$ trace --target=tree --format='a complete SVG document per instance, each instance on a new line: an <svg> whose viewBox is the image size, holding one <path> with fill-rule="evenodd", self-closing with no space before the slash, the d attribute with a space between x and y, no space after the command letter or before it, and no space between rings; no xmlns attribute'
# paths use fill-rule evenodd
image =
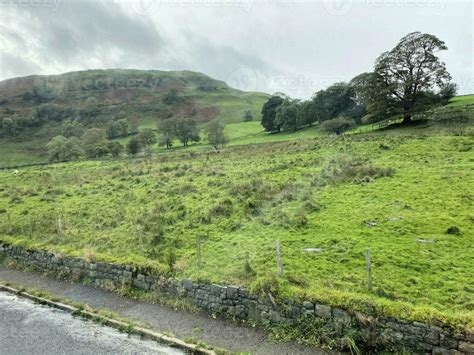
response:
<svg viewBox="0 0 474 355"><path fill-rule="evenodd" d="M148 128L143 130L138 134L138 138L142 146L147 147L151 146L157 143L157 140L155 132L152 129Z"/></svg>
<svg viewBox="0 0 474 355"><path fill-rule="evenodd" d="M128 142L126 147L127 149L128 154L132 155L136 155L137 154L141 151L142 147L139 139L137 138L139 137L132 137L129 142Z"/></svg>
<svg viewBox="0 0 474 355"><path fill-rule="evenodd" d="M56 162L77 160L81 158L84 152L81 147L80 140L76 137L67 138L63 136L55 136L47 145L48 153L49 157L49 161L58 161Z"/></svg>
<svg viewBox="0 0 474 355"><path fill-rule="evenodd" d="M168 119L161 122L158 127L160 134L159 145L162 146L166 146L167 149L169 149L173 146L173 142L175 138L175 134L176 128L175 121L171 119Z"/></svg>
<svg viewBox="0 0 474 355"><path fill-rule="evenodd" d="M296 131L300 125L298 120L300 116L299 113L299 101L297 100L285 99L281 105L276 108L276 113L275 122L276 126L280 127L284 130L289 131Z"/></svg>
<svg viewBox="0 0 474 355"><path fill-rule="evenodd" d="M94 118L100 113L100 109L99 104L97 100L94 96L89 96L85 101L79 112L80 112L81 119L85 120L86 121L90 121Z"/></svg>
<svg viewBox="0 0 474 355"><path fill-rule="evenodd" d="M246 110L243 115L243 122L249 122L253 120L253 116L251 110Z"/></svg>
<svg viewBox="0 0 474 355"><path fill-rule="evenodd" d="M446 44L433 35L414 32L404 36L393 49L380 55L375 64L374 72L382 89L377 99L386 105L394 107L403 112L403 123L411 123L412 112L426 108L425 103L421 104L420 98L425 97L427 92L443 86L451 80L451 75L447 72L445 64L434 54L447 48Z"/></svg>
<svg viewBox="0 0 474 355"><path fill-rule="evenodd" d="M355 126L355 122L351 119L342 117L337 118L325 121L320 125L320 130L324 132L332 133L336 133L338 135L354 127Z"/></svg>
<svg viewBox="0 0 474 355"><path fill-rule="evenodd" d="M276 114L276 109L282 104L284 100L281 96L277 95L273 95L262 107L262 119L261 123L265 130L269 132L280 131L281 127L275 122Z"/></svg>
<svg viewBox="0 0 474 355"><path fill-rule="evenodd" d="M317 107L314 101L312 100L308 100L303 102L300 104L299 116L298 120L301 126L302 125L306 125L310 126L314 123L317 122L318 118L317 113L318 115Z"/></svg>
<svg viewBox="0 0 474 355"><path fill-rule="evenodd" d="M446 105L449 103L450 99L454 97L456 95L458 87L455 83L450 82L441 86L439 93L440 99L442 105Z"/></svg>
<svg viewBox="0 0 474 355"><path fill-rule="evenodd" d="M317 116L320 123L326 120L332 119L341 116L351 116L356 104L354 100L354 92L352 88L349 84L342 82L331 85L328 89L318 91L314 96L313 99L315 115Z"/></svg>
<svg viewBox="0 0 474 355"><path fill-rule="evenodd" d="M206 130L208 143L212 145L216 149L223 146L228 142L228 138L225 133L225 126L221 123L219 121L215 120L216 121L211 121L207 126Z"/></svg>
<svg viewBox="0 0 474 355"><path fill-rule="evenodd" d="M97 158L102 156L108 154L107 145L107 140L105 136L105 130L97 128L90 128L82 135L81 139L83 148L87 157L90 158Z"/></svg>
<svg viewBox="0 0 474 355"><path fill-rule="evenodd" d="M181 118L176 121L175 128L175 134L178 139L182 142L184 146L188 146L190 141L199 142L200 138L199 129L195 120L188 118Z"/></svg>
<svg viewBox="0 0 474 355"><path fill-rule="evenodd" d="M140 122L140 118L137 116L134 115L132 116L127 117L127 121L130 128L130 133L134 134L137 133L138 133L138 127Z"/></svg>
<svg viewBox="0 0 474 355"><path fill-rule="evenodd" d="M75 120L70 119L66 119L63 123L60 130L62 136L67 137L65 138L76 137L81 137L84 133L84 129L83 125L79 122Z"/></svg>
<svg viewBox="0 0 474 355"><path fill-rule="evenodd" d="M109 141L107 144L108 150L113 157L119 157L124 148L122 144L118 142L114 141L116 142Z"/></svg>
<svg viewBox="0 0 474 355"><path fill-rule="evenodd" d="M16 122L12 118L8 117L2 119L2 128L3 132L7 135L12 136L16 135L19 129Z"/></svg>
<svg viewBox="0 0 474 355"><path fill-rule="evenodd" d="M128 131L128 124L126 120L125 119L121 119L119 120L110 122L106 130L107 138L111 139L127 135Z"/></svg>

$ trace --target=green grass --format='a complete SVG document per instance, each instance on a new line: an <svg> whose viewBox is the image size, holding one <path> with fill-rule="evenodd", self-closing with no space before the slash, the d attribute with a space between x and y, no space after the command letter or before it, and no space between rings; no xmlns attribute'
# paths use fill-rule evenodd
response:
<svg viewBox="0 0 474 355"><path fill-rule="evenodd" d="M292 141L231 147L219 152L184 150L158 155L152 160L91 161L22 169L16 174L11 171L0 172L0 239L37 248L44 248L74 255L93 255L100 260L128 263L183 277L212 282L241 285L256 290L274 290L278 295L314 299L355 309L426 321L440 320L473 329L474 283L472 278L474 178L472 151L474 143L472 136L445 131L426 131L416 128L341 137L320 136L314 127L301 132L276 135L264 135L257 132L257 123L237 123L235 138L241 142L264 142L281 137ZM372 249L374 291L367 292L364 252ZM281 241L285 278L278 278L274 251L277 238ZM197 264L196 239L201 239L202 249L201 265ZM356 170L347 172L343 169L345 161L356 161ZM460 227L461 235L446 234L450 226ZM305 253L303 248L321 248L321 253ZM385 172L392 168L395 174L377 178ZM248 259L251 270L244 267Z"/></svg>
<svg viewBox="0 0 474 355"><path fill-rule="evenodd" d="M461 96L457 96L452 99L448 105L449 106L459 106L474 105L474 95L465 95Z"/></svg>

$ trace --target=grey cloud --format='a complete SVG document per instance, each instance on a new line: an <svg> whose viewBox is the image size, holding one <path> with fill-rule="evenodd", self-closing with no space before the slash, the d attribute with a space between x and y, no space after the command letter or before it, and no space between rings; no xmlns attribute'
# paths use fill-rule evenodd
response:
<svg viewBox="0 0 474 355"><path fill-rule="evenodd" d="M336 81L347 81L361 72L370 71L377 56L395 45L400 38L409 32L420 31L435 34L447 43L449 50L441 55L452 75L460 85L461 93L474 93L473 41L472 1L454 2L444 0L402 1L350 1L350 6L341 6L340 0L300 1L235 0L236 4L244 3L246 7L228 6L228 2L211 1L123 0L94 2L90 0L40 0L56 6L28 6L28 0L22 1L23 6L16 5L17 0L3 0L0 39L0 51L4 58L0 79L27 74L53 74L73 70L119 67L126 68L199 71L224 81L237 88L270 92L282 91L296 97L305 98Z"/></svg>

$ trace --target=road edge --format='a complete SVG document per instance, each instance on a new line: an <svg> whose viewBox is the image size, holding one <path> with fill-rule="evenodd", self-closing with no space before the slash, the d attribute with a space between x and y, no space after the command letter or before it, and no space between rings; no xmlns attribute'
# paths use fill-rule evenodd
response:
<svg viewBox="0 0 474 355"><path fill-rule="evenodd" d="M94 313L63 303L50 300L46 298L33 295L27 292L10 286L4 285L0 283L0 291L7 292L33 301L37 303L61 310L76 316L80 316L84 318L92 321L115 329L121 332L125 329L130 329L129 333L140 336L144 339L152 340L162 344L177 348L193 354L204 355L216 355L216 353L212 350L202 348L197 345L188 343L180 339L170 336L138 326L130 327L130 324L101 315Z"/></svg>

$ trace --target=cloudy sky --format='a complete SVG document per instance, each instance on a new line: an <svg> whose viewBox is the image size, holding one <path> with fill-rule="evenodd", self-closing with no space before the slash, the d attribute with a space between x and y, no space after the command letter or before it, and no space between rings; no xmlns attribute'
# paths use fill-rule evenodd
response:
<svg viewBox="0 0 474 355"><path fill-rule="evenodd" d="M294 0L124 0L111 1L51 0L0 0L0 80L33 74L55 74L68 71L95 68L128 68L199 71L225 81L232 86L246 90L257 90L270 93L281 91L295 97L306 98L318 90L338 81L346 81L363 71L370 71L377 56L382 52L390 49L407 33L417 31L432 33L447 43L449 50L440 54L463 94L474 93L473 1L427 0L325 0L316 1Z"/></svg>

